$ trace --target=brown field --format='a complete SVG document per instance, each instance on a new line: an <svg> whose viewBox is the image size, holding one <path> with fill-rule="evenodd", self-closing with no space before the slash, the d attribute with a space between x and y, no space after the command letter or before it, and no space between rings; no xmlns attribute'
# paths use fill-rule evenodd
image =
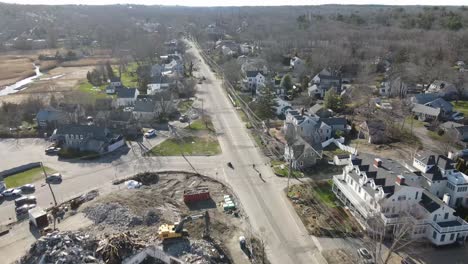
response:
<svg viewBox="0 0 468 264"><path fill-rule="evenodd" d="M109 57L93 57L91 58L86 58L74 61L70 61L64 62L61 64L61 66L66 67L74 67L89 66L93 66L101 64L105 64L108 60L112 64L118 63L117 62L117 60Z"/></svg>
<svg viewBox="0 0 468 264"><path fill-rule="evenodd" d="M0 87L10 84L27 77L34 75L34 68L32 64L33 60L27 57L21 56L5 55L7 56L0 56Z"/></svg>
<svg viewBox="0 0 468 264"><path fill-rule="evenodd" d="M86 73L94 68L94 66L84 66L82 67L57 67L47 72L36 81L29 85L28 88L23 91L5 96L0 96L0 102L7 102L18 103L26 99L30 96L39 96L47 101L52 94L58 99L64 96L66 96L77 87L79 82L86 79ZM56 79L47 79L59 75L64 75Z"/></svg>

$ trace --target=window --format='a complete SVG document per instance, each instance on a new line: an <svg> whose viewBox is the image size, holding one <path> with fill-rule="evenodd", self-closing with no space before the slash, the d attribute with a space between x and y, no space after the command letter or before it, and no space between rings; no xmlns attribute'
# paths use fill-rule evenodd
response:
<svg viewBox="0 0 468 264"><path fill-rule="evenodd" d="M441 236L440 241L443 242L444 242L445 238L445 234L444 234L442 235Z"/></svg>
<svg viewBox="0 0 468 264"><path fill-rule="evenodd" d="M404 195L400 196L398 196L398 201L406 200L406 196Z"/></svg>
<svg viewBox="0 0 468 264"><path fill-rule="evenodd" d="M416 192L415 195L415 200L419 199L418 198L418 196L419 192Z"/></svg>
<svg viewBox="0 0 468 264"><path fill-rule="evenodd" d="M433 239L436 239L437 238L437 234L436 231L433 231Z"/></svg>
<svg viewBox="0 0 468 264"><path fill-rule="evenodd" d="M457 190L457 192L463 192L467 191L468 187L459 187Z"/></svg>
<svg viewBox="0 0 468 264"><path fill-rule="evenodd" d="M433 220L435 223L437 220L437 215L434 215Z"/></svg>
<svg viewBox="0 0 468 264"><path fill-rule="evenodd" d="M448 219L449 213L445 213L444 218L444 219Z"/></svg>
<svg viewBox="0 0 468 264"><path fill-rule="evenodd" d="M453 232L450 236L450 241L454 239L455 235Z"/></svg>

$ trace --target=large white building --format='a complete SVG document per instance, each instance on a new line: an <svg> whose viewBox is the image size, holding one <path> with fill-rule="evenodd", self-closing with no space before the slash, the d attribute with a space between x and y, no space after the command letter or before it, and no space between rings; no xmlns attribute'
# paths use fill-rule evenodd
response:
<svg viewBox="0 0 468 264"><path fill-rule="evenodd" d="M451 205L463 203L453 191L464 187L462 182L466 182L466 176L454 170L452 161L444 156L439 156L436 160L435 156L418 156L414 159L413 166L402 164L390 159L377 158L362 154L358 156L351 156L341 175L333 176L333 191L340 201L346 205L360 223L367 229L369 219L380 219L389 231L403 222L412 224L411 236L415 238L424 238L436 245L445 245L465 240L468 233L468 223L456 215ZM453 187L448 187L454 182L458 183ZM460 189L463 194L465 189Z"/></svg>

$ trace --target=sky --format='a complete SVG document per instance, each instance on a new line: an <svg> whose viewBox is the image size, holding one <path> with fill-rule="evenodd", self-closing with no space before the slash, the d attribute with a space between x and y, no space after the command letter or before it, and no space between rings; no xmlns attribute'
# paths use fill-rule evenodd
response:
<svg viewBox="0 0 468 264"><path fill-rule="evenodd" d="M95 5L122 4L161 5L203 6L269 6L292 5L311 5L334 4L356 4L361 5L370 4L393 5L468 5L468 0L395 0L271 0L267 1L243 0L0 0L0 2L24 4L44 4L49 5L72 4Z"/></svg>

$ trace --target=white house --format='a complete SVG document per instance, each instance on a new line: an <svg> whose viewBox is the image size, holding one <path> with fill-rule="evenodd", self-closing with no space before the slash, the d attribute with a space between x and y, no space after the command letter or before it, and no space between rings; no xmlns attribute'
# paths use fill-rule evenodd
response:
<svg viewBox="0 0 468 264"><path fill-rule="evenodd" d="M110 85L114 87L118 87L122 86L122 83L120 78L118 77L111 77L108 81Z"/></svg>
<svg viewBox="0 0 468 264"><path fill-rule="evenodd" d="M383 223L387 230L391 230L404 223L412 223L409 234L414 238L423 238L438 246L450 244L460 241L465 241L468 233L468 223L459 217L455 215L455 210L449 206L446 198L442 200L425 188L425 179L417 170L408 165L402 164L390 159L378 158L373 156L360 154L359 156L350 155L349 162L343 169L343 174L334 176L332 189L339 200L343 202L364 228L368 228L368 220L375 217Z"/></svg>
<svg viewBox="0 0 468 264"><path fill-rule="evenodd" d="M161 74L161 75L151 78L153 79L152 82L147 85L147 94L152 95L156 94L156 93L164 91L168 89L169 87L170 86L166 76Z"/></svg>
<svg viewBox="0 0 468 264"><path fill-rule="evenodd" d="M265 85L265 77L262 71L247 71L246 74L246 79L244 79L244 86L246 90L255 90L259 87L261 87Z"/></svg>
<svg viewBox="0 0 468 264"><path fill-rule="evenodd" d="M118 87L114 89L116 94L116 99L114 102L115 107L119 107L132 106L135 104L136 99L139 94L139 93L138 89L134 88Z"/></svg>

